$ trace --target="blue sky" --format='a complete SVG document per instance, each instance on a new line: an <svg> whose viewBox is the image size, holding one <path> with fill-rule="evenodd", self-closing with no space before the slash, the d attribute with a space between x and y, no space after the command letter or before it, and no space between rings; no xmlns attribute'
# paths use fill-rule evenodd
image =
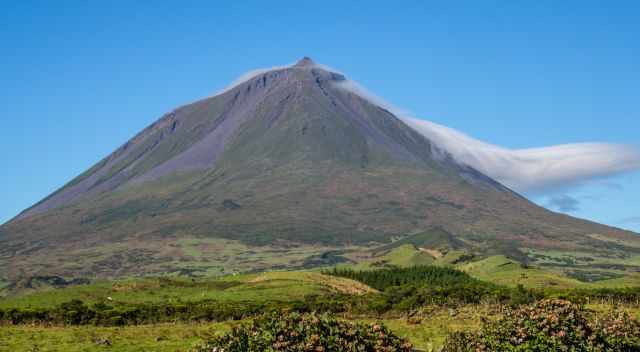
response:
<svg viewBox="0 0 640 352"><path fill-rule="evenodd" d="M343 72L379 96L415 115L455 129L482 141L514 149L583 142L640 144L640 109L637 98L640 75L640 6L633 2L571 1L449 1L445 2L397 1L375 6L370 2L236 1L224 4L208 1L154 2L4 1L0 15L0 113L2 124L0 131L0 222L6 221L91 166L171 108L214 93L247 70L290 63L306 55ZM555 210L640 232L640 172L632 172L528 194L531 199Z"/></svg>

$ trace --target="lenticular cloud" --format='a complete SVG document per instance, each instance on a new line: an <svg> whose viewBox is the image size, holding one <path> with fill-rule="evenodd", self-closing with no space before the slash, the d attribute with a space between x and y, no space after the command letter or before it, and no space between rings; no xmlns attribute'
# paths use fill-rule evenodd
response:
<svg viewBox="0 0 640 352"><path fill-rule="evenodd" d="M599 143L585 143L558 145L538 148L518 149L509 149L478 140L461 132L433 122L413 117L409 113L390 104L353 81L346 81L339 84L341 88L358 95L392 112L415 130L429 139L438 147L447 152L457 161L470 166L501 183L519 192L533 194L546 192L577 185L589 180L640 169L640 148L628 145Z"/></svg>
<svg viewBox="0 0 640 352"><path fill-rule="evenodd" d="M527 149L508 149L480 141L453 129L429 121L408 117L401 117L407 124L428 138L435 144L448 152L457 160L475 168L509 187L521 192L533 193L561 187L571 186L592 179L640 169L640 152L638 148L626 145L599 143L591 143L569 144Z"/></svg>

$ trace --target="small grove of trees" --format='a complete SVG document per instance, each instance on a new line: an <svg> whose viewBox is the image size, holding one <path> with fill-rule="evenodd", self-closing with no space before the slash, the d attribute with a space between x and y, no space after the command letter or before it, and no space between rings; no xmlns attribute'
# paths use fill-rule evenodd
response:
<svg viewBox="0 0 640 352"><path fill-rule="evenodd" d="M339 269L325 270L324 274L348 278L364 283L382 291L386 299L387 309L405 310L422 305L428 305L482 303L504 304L512 306L531 303L544 298L559 298L578 303L595 303L640 305L640 287L588 289L576 289L560 290L552 288L546 290L540 289L527 289L520 285L514 288L502 286L475 279L463 272L451 268L431 266L417 266L408 268L395 267L376 270L357 271L350 269Z"/></svg>
<svg viewBox="0 0 640 352"><path fill-rule="evenodd" d="M503 317L494 322L485 322L480 331L476 333L464 332L453 333L446 340L443 352L478 352L503 351L540 352L544 351L605 352L629 352L640 351L640 322L621 312L611 312L603 317L598 317L593 313L584 309L583 306L564 300L546 299L531 305L507 310Z"/></svg>
<svg viewBox="0 0 640 352"><path fill-rule="evenodd" d="M236 327L229 333L221 336L215 337L197 348L197 352L210 352L214 351L227 352L298 351L356 351L379 352L406 352L413 351L411 344L395 335L382 324L364 324L340 320L329 314L318 314L312 313L302 314L294 313L273 313L259 316L250 323Z"/></svg>
<svg viewBox="0 0 640 352"><path fill-rule="evenodd" d="M407 268L395 267L373 270L356 271L351 269L342 269L336 268L322 272L325 274L347 278L362 282L378 290L384 290L390 287L419 283L424 285L441 286L449 286L461 284L477 283L481 282L460 271L448 267L427 266L416 266Z"/></svg>
<svg viewBox="0 0 640 352"><path fill-rule="evenodd" d="M461 271L446 267L428 266L417 266L408 268L395 267L376 270L355 271L350 269L331 269L323 272L324 274L343 277L359 281L382 291L387 301L388 309L406 310L425 305L446 304L451 305L489 302L516 305L530 303L542 297L542 292L526 289L521 286L514 288L505 287L478 280Z"/></svg>

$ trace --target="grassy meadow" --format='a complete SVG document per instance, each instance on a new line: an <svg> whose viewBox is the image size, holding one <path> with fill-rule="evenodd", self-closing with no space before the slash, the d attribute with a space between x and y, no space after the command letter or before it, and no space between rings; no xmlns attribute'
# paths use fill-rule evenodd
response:
<svg viewBox="0 0 640 352"><path fill-rule="evenodd" d="M528 266L502 255L474 258L463 251L419 248L410 243L402 243L375 254L359 252L348 258L351 264L340 264L320 270L294 271L279 271L194 277L174 275L101 281L55 289L44 287L11 294L0 299L0 312L5 311L4 325L0 326L0 351L194 351L197 345L230 330L232 326L250 321L256 312L274 309L333 312L341 319L370 323L382 323L398 336L407 339L420 351L439 351L450 333L477 331L484 321L497 319L503 315L505 307L531 301L544 296L563 296L575 291L583 298L602 288L618 290L640 286L637 274L629 274L591 282L578 279L544 266ZM58 311L72 300L78 300L81 308L120 311L123 316L144 311L160 313L159 319L139 320L130 317L115 324L103 319L100 323L69 323L65 318L69 311ZM614 310L624 310L633 318L640 319L640 305L627 299L595 299L586 305L587 309L603 315ZM238 310L242 312L226 320L208 318L189 311L203 308ZM16 324L9 323L14 311L26 312L28 316L42 317L43 312L54 318L35 318ZM182 248L190 248L193 256L202 255L203 245L185 241ZM566 257L564 253L545 253L544 259ZM182 314L164 314L164 309L183 309ZM328 268L336 268L336 274L332 274ZM468 298L476 293L482 298Z"/></svg>

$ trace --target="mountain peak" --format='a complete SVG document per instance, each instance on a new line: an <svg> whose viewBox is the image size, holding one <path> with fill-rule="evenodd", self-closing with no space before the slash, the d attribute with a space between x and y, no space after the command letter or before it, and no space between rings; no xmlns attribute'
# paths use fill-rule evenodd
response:
<svg viewBox="0 0 640 352"><path fill-rule="evenodd" d="M314 66L315 64L315 63L310 57L306 56L305 56L297 62L294 66L295 67L307 67Z"/></svg>
<svg viewBox="0 0 640 352"><path fill-rule="evenodd" d="M526 262L529 249L592 252L629 256L637 254L640 240L633 234L549 212L514 193L474 169L458 163L436 149L432 142L389 112L339 83L347 78L304 57L294 66L262 70L222 93L172 110L85 172L8 223L0 226L0 279L11 275L106 276L174 273L176 257L188 270L218 270L227 257L214 248L234 242L258 253L268 245L296 248L313 248L313 256L332 250L347 250L353 246L377 248L404 234L420 234L422 243L434 243L433 235L451 239L475 253L500 253ZM191 238L208 241L212 263L205 266L196 258L170 249ZM228 269L233 270L300 266L300 257L271 263L251 260ZM101 253L100 260L88 259L87 253ZM41 258L48 258L44 265L33 265ZM71 262L82 264L74 267L63 264Z"/></svg>

